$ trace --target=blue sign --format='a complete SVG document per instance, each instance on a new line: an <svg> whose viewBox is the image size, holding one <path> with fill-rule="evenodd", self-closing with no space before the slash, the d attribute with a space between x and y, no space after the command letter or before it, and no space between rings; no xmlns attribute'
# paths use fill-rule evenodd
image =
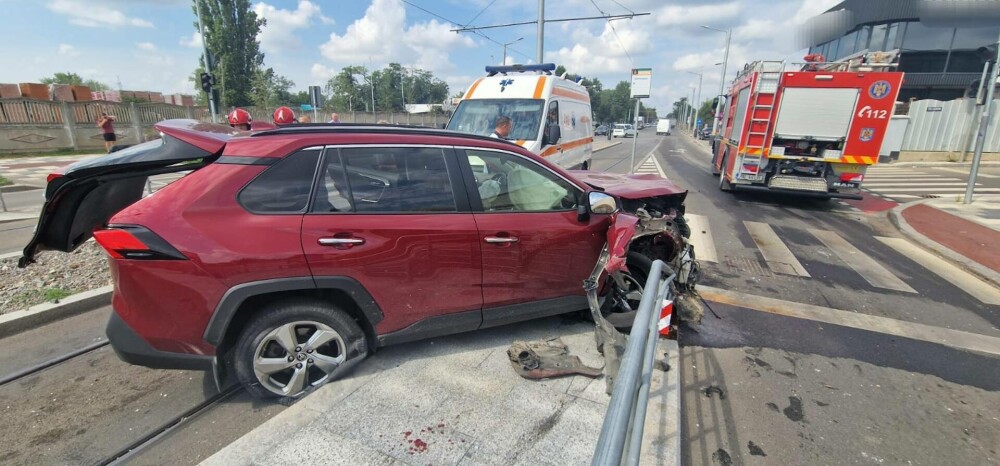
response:
<svg viewBox="0 0 1000 466"><path fill-rule="evenodd" d="M503 92L507 86L512 85L513 83L513 79L508 78L508 79L501 80L499 84L501 85L501 92Z"/></svg>
<svg viewBox="0 0 1000 466"><path fill-rule="evenodd" d="M311 111L313 110L313 106L308 104L302 104L301 103L300 108L302 111Z"/></svg>
<svg viewBox="0 0 1000 466"><path fill-rule="evenodd" d="M702 124L702 120L700 119L696 119L696 125L700 125Z"/></svg>
<svg viewBox="0 0 1000 466"><path fill-rule="evenodd" d="M892 90L891 85L888 81L881 80L872 84L869 89L869 95L873 98L877 99L881 99L887 96Z"/></svg>

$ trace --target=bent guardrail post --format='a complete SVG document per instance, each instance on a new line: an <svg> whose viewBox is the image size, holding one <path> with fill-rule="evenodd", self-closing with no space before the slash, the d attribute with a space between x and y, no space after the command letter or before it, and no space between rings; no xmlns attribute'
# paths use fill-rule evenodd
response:
<svg viewBox="0 0 1000 466"><path fill-rule="evenodd" d="M653 353L657 340L656 324L659 315L653 311L670 295L670 284L674 279L674 274L664 279L662 275L665 265L660 259L652 264L621 363L592 462L593 465L620 465L627 454L630 464L637 464L643 430L653 359Z"/></svg>

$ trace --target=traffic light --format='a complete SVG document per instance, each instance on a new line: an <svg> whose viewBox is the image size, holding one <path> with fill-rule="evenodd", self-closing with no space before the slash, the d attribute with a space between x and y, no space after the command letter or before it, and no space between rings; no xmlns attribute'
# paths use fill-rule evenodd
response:
<svg viewBox="0 0 1000 466"><path fill-rule="evenodd" d="M201 88L206 93L210 91L215 84L215 80L214 76L206 72L202 72L200 76L200 80Z"/></svg>

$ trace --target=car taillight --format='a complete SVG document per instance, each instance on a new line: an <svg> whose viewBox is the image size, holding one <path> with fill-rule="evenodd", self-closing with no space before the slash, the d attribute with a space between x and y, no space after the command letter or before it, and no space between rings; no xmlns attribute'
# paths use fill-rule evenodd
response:
<svg viewBox="0 0 1000 466"><path fill-rule="evenodd" d="M55 173L50 173L47 177L45 182L50 183L54 180L60 178L65 175L62 175L64 174L53 172Z"/></svg>
<svg viewBox="0 0 1000 466"><path fill-rule="evenodd" d="M94 231L94 238L108 253L113 259L156 260L184 260L186 257L159 237L146 228L138 226L113 226L108 228Z"/></svg>
<svg viewBox="0 0 1000 466"><path fill-rule="evenodd" d="M841 173L840 176L840 181L843 182L859 183L863 181L865 175L861 173Z"/></svg>

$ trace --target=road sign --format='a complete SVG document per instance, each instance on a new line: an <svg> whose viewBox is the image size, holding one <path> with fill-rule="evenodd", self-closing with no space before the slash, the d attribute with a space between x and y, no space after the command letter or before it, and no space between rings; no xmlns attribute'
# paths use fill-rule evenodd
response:
<svg viewBox="0 0 1000 466"><path fill-rule="evenodd" d="M320 86L309 86L308 91L310 99L310 103L313 108L321 108L323 104L321 90Z"/></svg>
<svg viewBox="0 0 1000 466"><path fill-rule="evenodd" d="M652 72L652 68L639 68L631 70L631 98L648 98L650 94Z"/></svg>

